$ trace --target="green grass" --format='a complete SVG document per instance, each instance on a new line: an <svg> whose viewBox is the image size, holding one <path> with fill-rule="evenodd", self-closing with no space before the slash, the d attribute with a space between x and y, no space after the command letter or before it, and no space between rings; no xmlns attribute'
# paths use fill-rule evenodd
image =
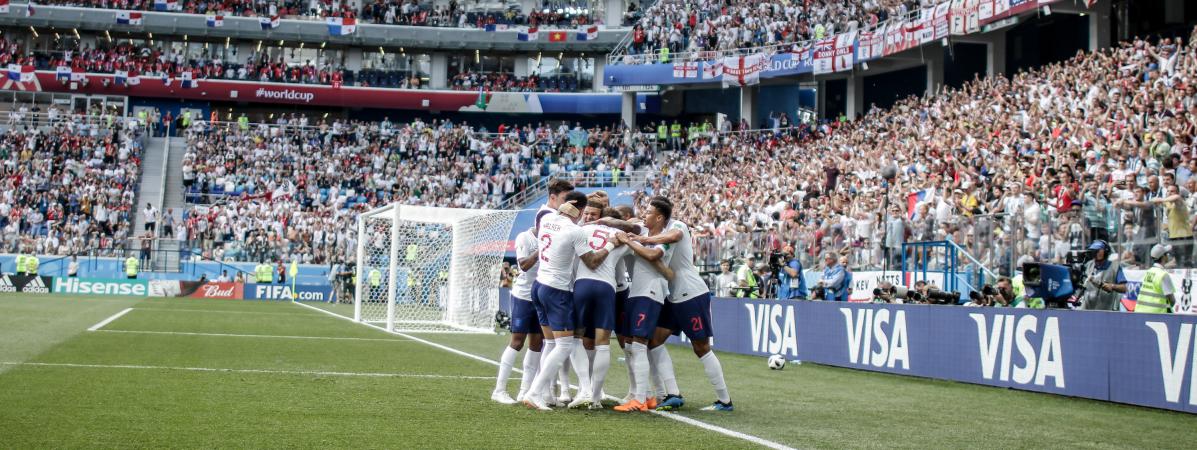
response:
<svg viewBox="0 0 1197 450"><path fill-rule="evenodd" d="M510 448L520 446L626 448L631 445L678 448L745 448L754 444L661 417L644 414L622 415L609 410L537 412L490 402L495 366L287 303L180 299L149 299L0 294L0 343L0 390L0 448L254 447L291 448ZM733 414L697 411L714 398L699 363L687 348L671 348L680 384L690 403L681 415L798 448L893 447L918 448L1007 447L1185 448L1197 437L1197 417L1187 414L1056 396L806 364L768 371L761 358L720 354L737 410ZM421 333L422 338L488 358L496 358L507 337ZM624 364L612 363L607 392L620 396L626 388ZM95 333L84 331L90 326L130 306L135 309ZM510 391L515 392L520 376L514 373ZM352 309L339 305L331 308L348 315ZM231 369L223 371L195 371L182 368ZM349 339L295 339L301 336Z"/></svg>

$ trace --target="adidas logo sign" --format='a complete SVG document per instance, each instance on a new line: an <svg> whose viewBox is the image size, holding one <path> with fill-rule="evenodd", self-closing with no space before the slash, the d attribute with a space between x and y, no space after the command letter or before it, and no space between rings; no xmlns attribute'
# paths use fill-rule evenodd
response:
<svg viewBox="0 0 1197 450"><path fill-rule="evenodd" d="M2 275L4 276L0 276L0 293L13 293L17 291L7 275Z"/></svg>
<svg viewBox="0 0 1197 450"><path fill-rule="evenodd" d="M51 292L45 284L41 276L33 276L27 284L20 290L25 293L40 293L47 294Z"/></svg>

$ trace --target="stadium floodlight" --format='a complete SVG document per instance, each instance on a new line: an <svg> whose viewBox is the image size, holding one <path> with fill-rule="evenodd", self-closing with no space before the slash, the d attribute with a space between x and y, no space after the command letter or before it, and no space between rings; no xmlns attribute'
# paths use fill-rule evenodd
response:
<svg viewBox="0 0 1197 450"><path fill-rule="evenodd" d="M470 332L491 333L494 329L493 320L499 306L500 272L510 233L517 211L444 208L391 204L361 214L358 219L357 280L354 304L354 320L383 326L389 331L430 332Z"/></svg>

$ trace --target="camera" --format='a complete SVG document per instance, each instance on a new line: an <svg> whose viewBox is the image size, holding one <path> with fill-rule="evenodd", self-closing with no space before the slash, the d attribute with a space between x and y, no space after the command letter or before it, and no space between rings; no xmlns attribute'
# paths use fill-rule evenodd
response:
<svg viewBox="0 0 1197 450"><path fill-rule="evenodd" d="M960 299L960 295L954 292L935 290L937 289L928 289L926 293L926 300L929 304L952 305L958 304Z"/></svg>
<svg viewBox="0 0 1197 450"><path fill-rule="evenodd" d="M1000 292L991 285L987 284L982 286L980 292L974 291L969 292L969 297L973 302L983 304L988 306L993 304L990 298L999 296Z"/></svg>
<svg viewBox="0 0 1197 450"><path fill-rule="evenodd" d="M1034 263L1024 263L1023 268L1023 283L1027 290L1026 297L1042 298L1047 308L1067 308L1068 301L1077 291L1076 286L1082 286L1084 281L1083 269L1062 265Z"/></svg>
<svg viewBox="0 0 1197 450"><path fill-rule="evenodd" d="M896 286L888 282L884 282L878 287L873 289L873 295L875 299L879 299L891 304L896 299L903 300L903 303L922 303L923 297L919 291L902 286Z"/></svg>

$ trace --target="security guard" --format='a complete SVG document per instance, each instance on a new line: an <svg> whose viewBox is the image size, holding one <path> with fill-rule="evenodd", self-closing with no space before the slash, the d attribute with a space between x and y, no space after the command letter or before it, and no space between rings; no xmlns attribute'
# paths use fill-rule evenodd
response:
<svg viewBox="0 0 1197 450"><path fill-rule="evenodd" d="M242 132L249 130L249 121L247 116L243 112L237 119L238 126Z"/></svg>
<svg viewBox="0 0 1197 450"><path fill-rule="evenodd" d="M14 275L23 275L25 272L25 255L21 253L17 253L15 261Z"/></svg>
<svg viewBox="0 0 1197 450"><path fill-rule="evenodd" d="M139 260L135 256L131 255L125 260L125 272L128 279L136 279L138 275L139 267Z"/></svg>
<svg viewBox="0 0 1197 450"><path fill-rule="evenodd" d="M657 140L663 143L667 140L668 136L668 128L665 122L663 121L657 126Z"/></svg>
<svg viewBox="0 0 1197 450"><path fill-rule="evenodd" d="M664 46L659 49L659 62L663 64L670 62L670 49L666 46Z"/></svg>
<svg viewBox="0 0 1197 450"><path fill-rule="evenodd" d="M382 274L380 270L376 268L372 268L368 275L368 279L369 283L372 288L376 288L380 286L381 282Z"/></svg>
<svg viewBox="0 0 1197 450"><path fill-rule="evenodd" d="M675 119L673 123L670 127L670 141L671 147L675 150L680 150L681 146L681 132L682 128L680 124Z"/></svg>
<svg viewBox="0 0 1197 450"><path fill-rule="evenodd" d="M1172 245L1155 244L1150 251L1150 255L1153 261L1153 265L1145 274L1138 294L1138 298L1134 313L1171 313L1175 304L1174 287L1164 265L1171 259Z"/></svg>
<svg viewBox="0 0 1197 450"><path fill-rule="evenodd" d="M736 297L745 298L759 298L757 286L757 277L753 271L754 263L754 256L750 253L744 255L743 264L737 269L736 278L739 287L732 290L736 295Z"/></svg>
<svg viewBox="0 0 1197 450"><path fill-rule="evenodd" d="M34 276L38 275L40 261L36 254L29 254L25 259L25 271L26 275Z"/></svg>
<svg viewBox="0 0 1197 450"><path fill-rule="evenodd" d="M256 274L257 282L263 284L268 284L273 282L273 271L271 266L261 261L256 267Z"/></svg>

